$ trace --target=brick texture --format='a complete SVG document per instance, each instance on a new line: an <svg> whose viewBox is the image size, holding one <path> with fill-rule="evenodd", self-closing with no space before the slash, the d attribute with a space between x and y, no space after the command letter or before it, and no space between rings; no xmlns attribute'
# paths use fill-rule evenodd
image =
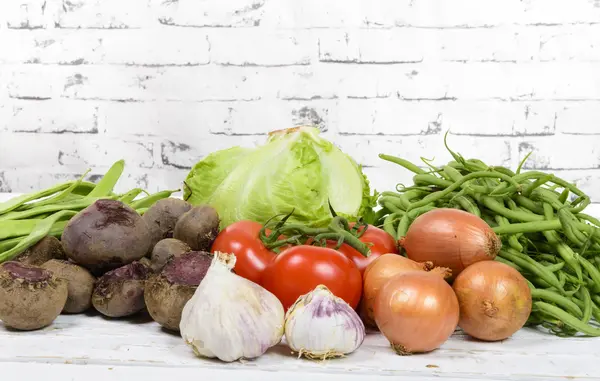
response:
<svg viewBox="0 0 600 381"><path fill-rule="evenodd" d="M491 164L515 167L526 154L533 152L525 167L553 172L577 184L600 204L600 2L591 0L457 0L450 2L439 0L13 0L0 2L0 191L24 192L74 178L89 167L96 178L118 159L125 158L128 167L118 189L140 186L150 191L179 188L191 166L212 151L236 145L254 146L265 141L268 131L311 123L364 166L373 186L382 191L411 181L411 172L378 158L379 153L395 154L420 164L423 157L441 163L450 159L441 138L450 129L450 147L468 157L476 157Z"/></svg>

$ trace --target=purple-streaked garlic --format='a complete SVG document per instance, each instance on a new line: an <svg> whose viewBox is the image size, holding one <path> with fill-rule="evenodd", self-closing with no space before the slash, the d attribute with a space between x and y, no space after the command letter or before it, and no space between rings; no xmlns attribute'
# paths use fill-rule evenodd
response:
<svg viewBox="0 0 600 381"><path fill-rule="evenodd" d="M232 362L241 359L249 359L258 357L280 342L283 336L284 314L283 305L274 295L259 285L231 272L235 265L236 259L234 254L215 252L209 269L191 298L184 306L180 323L180 332L186 343L192 347L195 354L200 357L217 358L226 362Z"/></svg>
<svg viewBox="0 0 600 381"><path fill-rule="evenodd" d="M365 326L358 315L351 306L342 299L333 295L325 285L319 285L312 291L299 297L292 307L286 313L284 330L287 343L290 348L301 356L313 359L323 359L340 357L353 352L363 343L365 336Z"/></svg>

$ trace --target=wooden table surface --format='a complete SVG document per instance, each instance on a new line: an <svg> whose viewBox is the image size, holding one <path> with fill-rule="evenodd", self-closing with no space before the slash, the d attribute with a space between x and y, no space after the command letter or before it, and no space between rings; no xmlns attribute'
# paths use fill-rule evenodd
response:
<svg viewBox="0 0 600 381"><path fill-rule="evenodd" d="M4 380L31 380L43 377L44 381L84 380L89 381L122 380L216 380L230 376L232 380L281 381L309 380L313 381L372 380L381 379L433 381L486 380L517 380L521 381L554 380L600 380L600 338L559 338L549 334L531 329L523 329L507 340L494 343L477 342L458 331L439 349L428 354L401 357L394 353L385 339L379 333L369 333L363 345L354 353L345 358L321 362L299 359L292 355L283 342L256 360L227 364L216 361L197 358L179 336L164 331L144 313L129 319L108 319L91 312L83 315L60 315L51 326L38 331L22 332L8 330L0 323L0 370ZM600 208L593 206L587 212L600 216Z"/></svg>

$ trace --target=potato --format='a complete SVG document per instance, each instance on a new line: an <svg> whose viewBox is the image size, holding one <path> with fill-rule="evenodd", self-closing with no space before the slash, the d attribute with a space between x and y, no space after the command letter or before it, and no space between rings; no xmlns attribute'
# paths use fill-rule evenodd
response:
<svg viewBox="0 0 600 381"><path fill-rule="evenodd" d="M65 305L68 293L66 281L58 278L49 270L14 261L4 263L0 268L0 318L6 326L20 330L36 330L50 325L60 313Z"/></svg>
<svg viewBox="0 0 600 381"><path fill-rule="evenodd" d="M67 281L67 285L68 295L67 300L62 312L75 314L84 312L91 307L91 297L94 287L96 279L88 270L69 261L53 259L43 264L42 268L52 271L56 277Z"/></svg>
<svg viewBox="0 0 600 381"><path fill-rule="evenodd" d="M138 261L134 262L108 272L98 279L97 283L92 295L92 304L94 308L104 315L110 317L123 317L132 315L144 309L144 293L145 281L151 273L150 269L146 266Z"/></svg>
<svg viewBox="0 0 600 381"><path fill-rule="evenodd" d="M174 232L174 238L178 239L186 243L195 251L205 251L210 252L210 248L219 231L220 220L217 211L213 208L207 205L201 205L193 208L181 216L177 222Z"/></svg>
<svg viewBox="0 0 600 381"><path fill-rule="evenodd" d="M192 251L190 247L185 243L179 240L172 238L167 238L158 242L154 247L151 258L151 265L153 272L157 273L160 272L165 265L171 258L179 256L184 253Z"/></svg>
<svg viewBox="0 0 600 381"><path fill-rule="evenodd" d="M148 251L150 243L150 233L141 216L133 209L120 201L104 199L97 201L73 217L66 226L62 235L62 243L68 258L98 275L140 259L145 256Z"/></svg>
<svg viewBox="0 0 600 381"><path fill-rule="evenodd" d="M181 215L188 211L192 208L192 205L185 201L174 198L167 198L158 201L151 206L144 214L142 218L146 223L150 232L150 252L158 242L166 238L171 238L176 224Z"/></svg>
<svg viewBox="0 0 600 381"><path fill-rule="evenodd" d="M144 299L149 313L156 322L167 329L174 331L179 331L179 326L183 309L186 303L190 300L198 286L206 274L213 258L209 253L204 252L192 251L173 258L167 263L161 273L153 276L148 280L144 293Z"/></svg>
<svg viewBox="0 0 600 381"><path fill-rule="evenodd" d="M56 238L52 236L46 236L34 245L26 250L15 259L15 261L34 266L39 266L48 261L54 259L66 259L66 255L63 249L61 242Z"/></svg>

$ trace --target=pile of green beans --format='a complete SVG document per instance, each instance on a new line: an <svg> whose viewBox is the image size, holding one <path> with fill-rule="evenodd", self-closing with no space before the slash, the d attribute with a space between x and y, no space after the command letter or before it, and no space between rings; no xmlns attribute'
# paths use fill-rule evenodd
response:
<svg viewBox="0 0 600 381"><path fill-rule="evenodd" d="M528 281L533 296L533 307L527 325L542 327L559 336L572 336L577 335L600 336L600 220L582 212L590 203L590 198L574 185L552 174L536 171L521 171L528 154L515 171L501 166L490 166L477 159L465 159L445 146L455 159L440 168L432 165L429 160L422 159L426 165L422 168L401 158L383 154L379 155L381 159L397 164L415 173L412 186L397 185L396 192L383 192L378 201L381 208L376 215L376 223L397 239L404 237L416 217L434 208L457 208L479 216L502 238L503 246L496 260L517 269Z"/></svg>
<svg viewBox="0 0 600 381"><path fill-rule="evenodd" d="M21 195L0 203L0 263L13 259L48 235L56 237L60 237L69 219L99 199L112 199L121 201L135 209L138 213L142 214L158 200L169 197L179 190L167 190L149 194L140 188L135 188L123 194L113 194L114 187L123 173L125 164L122 159L113 164L97 184L84 181L88 169L78 180L65 182L46 189ZM143 192L147 196L136 199Z"/></svg>

